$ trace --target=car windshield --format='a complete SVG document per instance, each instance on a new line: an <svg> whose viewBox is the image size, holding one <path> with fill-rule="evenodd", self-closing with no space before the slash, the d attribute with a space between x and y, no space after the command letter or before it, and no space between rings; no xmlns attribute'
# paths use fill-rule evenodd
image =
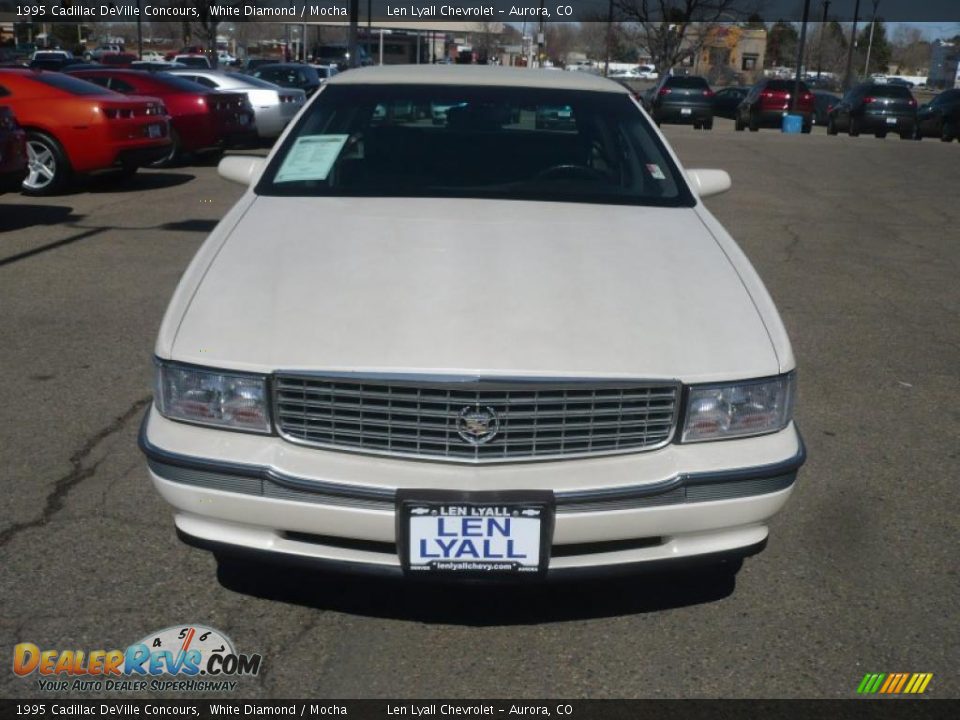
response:
<svg viewBox="0 0 960 720"><path fill-rule="evenodd" d="M697 77L671 77L666 81L666 85L673 88L694 89L708 88L709 86L707 82L703 78Z"/></svg>
<svg viewBox="0 0 960 720"><path fill-rule="evenodd" d="M297 196L379 196L489 198L670 206L690 206L694 202L672 159L628 94L524 88L429 85L352 85L329 85L298 122L272 160L256 189L259 194Z"/></svg>
<svg viewBox="0 0 960 720"><path fill-rule="evenodd" d="M877 84L865 87L868 94L880 97L906 99L911 99L912 95L910 91L907 87L901 85L883 84Z"/></svg>

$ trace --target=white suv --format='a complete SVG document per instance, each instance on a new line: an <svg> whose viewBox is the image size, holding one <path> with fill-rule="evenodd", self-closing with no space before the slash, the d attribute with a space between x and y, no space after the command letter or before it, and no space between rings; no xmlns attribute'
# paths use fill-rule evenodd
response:
<svg viewBox="0 0 960 720"><path fill-rule="evenodd" d="M775 305L744 254L700 199L729 188L729 175L719 170L685 170L626 88L590 74L456 66L352 69L331 79L293 122L266 159L234 156L221 161L220 174L250 187L207 239L189 266L169 306L156 343L156 393L140 435L153 484L172 506L181 538L224 556L241 554L406 577L549 578L654 567L663 562L736 562L764 547L768 520L787 502L805 455L793 417L795 359ZM537 114L561 106L570 122L537 130ZM448 107L440 124L431 123L430 107Z"/></svg>

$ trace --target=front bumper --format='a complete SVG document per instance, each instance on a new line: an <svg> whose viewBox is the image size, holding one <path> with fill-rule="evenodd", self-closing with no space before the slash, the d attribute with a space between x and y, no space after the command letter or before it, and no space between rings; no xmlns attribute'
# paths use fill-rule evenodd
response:
<svg viewBox="0 0 960 720"><path fill-rule="evenodd" d="M707 561L752 554L762 549L767 537L766 521L786 503L805 457L804 445L793 423L781 433L733 441L669 446L653 452L573 460L478 467L347 454L292 445L278 438L202 428L164 419L151 407L141 427L140 442L154 487L174 507L177 532L188 543L224 553L245 552L297 563L389 575L402 574L396 547L395 491L399 488L463 490L546 489L554 491L556 514L548 577L630 571L672 563Z"/></svg>

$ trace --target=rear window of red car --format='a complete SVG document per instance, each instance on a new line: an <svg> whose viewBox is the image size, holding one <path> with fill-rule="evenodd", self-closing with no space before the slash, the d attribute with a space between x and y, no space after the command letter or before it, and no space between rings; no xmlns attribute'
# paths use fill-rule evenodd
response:
<svg viewBox="0 0 960 720"><path fill-rule="evenodd" d="M771 91L786 92L793 92L794 86L794 81L782 80L771 80L767 82L766 89ZM809 91L805 83L801 82L800 85L799 91L804 93Z"/></svg>
<svg viewBox="0 0 960 720"><path fill-rule="evenodd" d="M66 92L75 95L101 95L111 91L89 82L67 75L59 73L39 73L30 77L32 80Z"/></svg>

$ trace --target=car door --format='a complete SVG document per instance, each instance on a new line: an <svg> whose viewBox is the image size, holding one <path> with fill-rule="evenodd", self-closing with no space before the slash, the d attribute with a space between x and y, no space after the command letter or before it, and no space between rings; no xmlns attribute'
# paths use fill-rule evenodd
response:
<svg viewBox="0 0 960 720"><path fill-rule="evenodd" d="M854 100L856 90L849 90L843 97L838 105L834 109L833 114L835 129L843 131L848 130L849 126L851 108Z"/></svg>
<svg viewBox="0 0 960 720"><path fill-rule="evenodd" d="M942 102L943 92L935 97L932 101L919 107L917 112L918 124L918 131L921 136L933 136L939 133L938 122L938 117L940 113L940 103Z"/></svg>
<svg viewBox="0 0 960 720"><path fill-rule="evenodd" d="M750 88L750 90L739 104L737 114L744 123L748 121L751 108L753 104L759 96L764 82L761 81Z"/></svg>

